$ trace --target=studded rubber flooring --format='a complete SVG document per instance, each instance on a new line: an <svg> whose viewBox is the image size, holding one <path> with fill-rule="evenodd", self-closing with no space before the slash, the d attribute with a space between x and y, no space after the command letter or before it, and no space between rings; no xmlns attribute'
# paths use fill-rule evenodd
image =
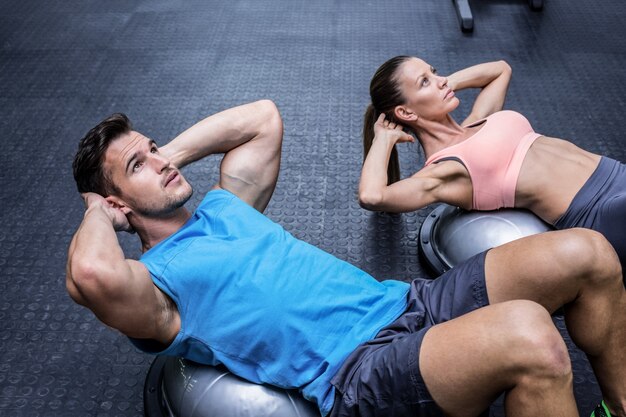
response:
<svg viewBox="0 0 626 417"><path fill-rule="evenodd" d="M471 3L475 17L475 32L465 35L459 29L452 2L435 0L229 0L110 0L3 0L0 4L0 220L0 416L141 416L144 379L153 358L135 350L124 337L100 324L89 311L72 303L63 288L67 246L83 215L83 207L72 180L71 161L80 137L99 120L117 110L128 114L140 130L161 144L204 116L231 106L266 97L277 102L285 121L285 142L281 176L267 215L303 239L361 267L378 278L407 280L429 274L418 258L416 236L429 209L401 215L374 214L359 208L355 196L361 160L360 134L363 111L368 101L368 83L376 67L390 56L401 54L419 55L445 73L485 60L506 59L513 67L514 75L506 107L524 112L539 132L572 140L590 150L626 161L623 125L626 108L626 7L623 1L546 0L543 12L532 12L524 0L487 0ZM581 415L587 415L602 396L584 355L568 342L574 366L576 395ZM189 206L194 207L216 178L218 158L207 158L184 171L197 190ZM417 170L424 160L415 145L403 145L401 163L405 175ZM138 257L138 243L133 236L119 235L128 257ZM466 114L472 94L464 91L458 118ZM503 415L501 402L492 408L492 415ZM566 338L563 321L554 319Z"/></svg>

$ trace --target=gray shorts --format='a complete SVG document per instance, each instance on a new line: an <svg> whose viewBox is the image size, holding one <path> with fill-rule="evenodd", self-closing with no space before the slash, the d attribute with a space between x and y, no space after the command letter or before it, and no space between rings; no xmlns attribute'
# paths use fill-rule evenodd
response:
<svg viewBox="0 0 626 417"><path fill-rule="evenodd" d="M626 164L606 157L602 157L597 168L588 180L579 191L564 214L553 225L558 229L564 229L578 227L588 228L602 233L612 245L620 258L625 282L626 284Z"/></svg>
<svg viewBox="0 0 626 417"><path fill-rule="evenodd" d="M420 348L424 335L431 327L487 305L488 301L485 283L484 263L486 251L471 258L434 280L417 279L411 283L407 310L395 321L380 331L374 339L358 347L348 358L331 382L336 389L335 402L329 417L427 416L441 415L441 411L434 402L427 389L420 372L419 365Z"/></svg>

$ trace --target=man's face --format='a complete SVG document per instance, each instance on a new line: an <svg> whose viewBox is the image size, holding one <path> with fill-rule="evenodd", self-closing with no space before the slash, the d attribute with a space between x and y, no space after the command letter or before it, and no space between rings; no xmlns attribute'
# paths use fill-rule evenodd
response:
<svg viewBox="0 0 626 417"><path fill-rule="evenodd" d="M112 142L106 151L103 168L120 191L120 195L116 196L132 213L148 217L165 217L186 203L194 191L178 169L172 166L167 158L160 154L158 148L154 142L135 130L121 136Z"/></svg>

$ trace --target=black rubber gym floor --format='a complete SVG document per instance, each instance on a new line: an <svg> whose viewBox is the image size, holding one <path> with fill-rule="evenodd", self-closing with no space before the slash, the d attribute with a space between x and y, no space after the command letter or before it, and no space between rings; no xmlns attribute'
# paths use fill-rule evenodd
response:
<svg viewBox="0 0 626 417"><path fill-rule="evenodd" d="M376 67L391 56L402 54L419 55L445 73L485 60L506 59L515 72L506 107L524 112L538 132L569 139L592 151L626 161L623 116L626 106L626 7L623 1L547 0L542 12L531 11L526 0L474 0L475 30L470 34L461 33L451 0L232 0L228 1L188 0L47 0L3 0L0 5L0 181L1 187L0 270L0 416L137 416L143 414L142 393L145 376L153 358L135 350L125 338L100 324L89 311L74 304L64 290L64 272L67 246L84 212L71 175L71 163L79 138L94 124L114 111L126 112L138 128L161 144L204 116L235 105L266 97L276 101L284 118L285 136L281 176L267 214L297 236L371 272L375 277L407 280L429 274L418 260L416 236L429 209L402 215L377 214L361 210L355 198L362 155L360 135L363 111L368 101L368 83ZM588 415L601 395L585 356L568 341L574 365L576 394L581 415ZM218 159L212 157L185 170L197 190L189 206L194 207L216 179ZM416 171L424 160L415 145L402 145L403 174ZM130 257L139 256L136 237L119 235ZM463 92L465 103L457 112L459 120L467 111L471 93ZM502 416L502 405L494 406L491 413ZM566 338L563 321L555 319Z"/></svg>

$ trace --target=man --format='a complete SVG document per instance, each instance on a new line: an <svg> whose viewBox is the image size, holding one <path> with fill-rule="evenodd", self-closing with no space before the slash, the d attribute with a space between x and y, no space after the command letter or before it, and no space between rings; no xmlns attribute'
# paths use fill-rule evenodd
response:
<svg viewBox="0 0 626 417"><path fill-rule="evenodd" d="M477 416L506 391L506 410L517 415L577 416L567 349L548 314L562 307L572 339L588 354L606 401L601 410L625 417L626 393L626 300L619 263L613 250L599 234L584 230L558 231L520 240L476 256L435 281L417 279L411 284L395 281L378 281L357 268L299 240L261 214L268 203L276 183L280 163L282 124L277 108L270 101L259 101L219 112L198 123L162 147L132 129L126 116L115 114L91 130L82 141L74 162L74 175L87 207L83 220L70 245L67 267L67 289L75 301L91 309L101 321L127 335L137 346L146 352L182 356L200 363L225 365L234 373L253 382L298 389L319 407L322 415L342 416L417 415L435 410L458 416ZM219 182L192 215L184 206L193 191L178 169L213 153L223 153ZM139 261L125 259L115 231L135 231L140 237L144 254Z"/></svg>

